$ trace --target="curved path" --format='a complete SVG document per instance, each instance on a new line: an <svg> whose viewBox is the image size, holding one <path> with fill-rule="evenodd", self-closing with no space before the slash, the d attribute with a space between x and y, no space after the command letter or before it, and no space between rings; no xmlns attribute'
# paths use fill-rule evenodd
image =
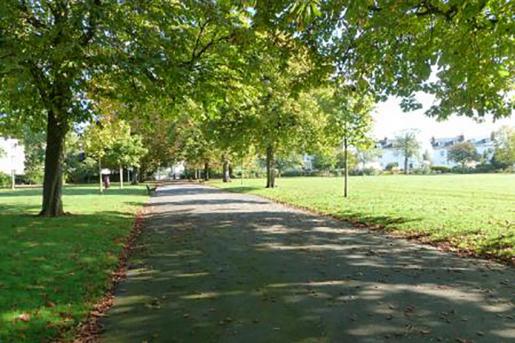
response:
<svg viewBox="0 0 515 343"><path fill-rule="evenodd" d="M151 200L144 231L131 262L128 279L120 285L114 306L105 318L102 342L380 342L388 341L433 342L515 342L515 272L513 268L482 260L461 258L424 246L349 227L344 223L290 208L255 196L230 193L197 184L180 183L160 189Z"/></svg>

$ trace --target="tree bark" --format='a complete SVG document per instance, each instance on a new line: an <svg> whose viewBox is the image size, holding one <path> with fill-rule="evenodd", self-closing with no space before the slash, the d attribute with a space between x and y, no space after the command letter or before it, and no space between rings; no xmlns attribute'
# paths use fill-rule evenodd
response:
<svg viewBox="0 0 515 343"><path fill-rule="evenodd" d="M44 173L43 192L43 197L42 208L40 212L40 216L56 217L64 214L62 201L63 171L63 165L65 138L68 129L68 125L64 120L60 120L54 111L49 111L47 123L47 132Z"/></svg>
<svg viewBox="0 0 515 343"><path fill-rule="evenodd" d="M124 185L123 184L124 180L122 179L124 178L123 175L123 167L121 166L119 166L120 182L120 189L123 189Z"/></svg>
<svg viewBox="0 0 515 343"><path fill-rule="evenodd" d="M132 183L133 185L137 185L139 182L139 168L134 167L133 170L132 179Z"/></svg>
<svg viewBox="0 0 515 343"><path fill-rule="evenodd" d="M275 186L275 177L274 168L275 164L274 157L274 151L272 146L268 146L266 150L266 163L267 183L266 188L274 188Z"/></svg>
<svg viewBox="0 0 515 343"><path fill-rule="evenodd" d="M405 154L404 163L404 172L406 176L408 173L408 158Z"/></svg>
<svg viewBox="0 0 515 343"><path fill-rule="evenodd" d="M344 175L344 197L347 198L348 196L348 150L348 142L347 138L344 138L344 168L345 166Z"/></svg>
<svg viewBox="0 0 515 343"><path fill-rule="evenodd" d="M223 158L223 182L230 182L230 176L229 161L226 155L224 155Z"/></svg>
<svg viewBox="0 0 515 343"><path fill-rule="evenodd" d="M207 181L209 180L209 163L207 162L205 162L204 167L204 180Z"/></svg>

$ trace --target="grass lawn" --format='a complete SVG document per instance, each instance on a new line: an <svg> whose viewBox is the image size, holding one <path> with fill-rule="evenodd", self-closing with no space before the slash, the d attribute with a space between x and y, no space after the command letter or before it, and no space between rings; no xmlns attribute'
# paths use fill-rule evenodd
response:
<svg viewBox="0 0 515 343"><path fill-rule="evenodd" d="M406 236L420 236L432 242L448 242L454 247L471 251L478 254L494 256L505 259L515 259L515 175L497 174L482 175L376 176L350 177L350 195L346 200L342 195L343 179L314 177L282 178L277 180L278 189L264 189L265 181L261 179L244 180L243 185L238 179L226 185L220 181L215 181L210 184L232 191L252 193L363 224L376 224Z"/></svg>
<svg viewBox="0 0 515 343"><path fill-rule="evenodd" d="M42 218L35 216L38 212L41 200L41 189L21 189L14 191L0 189L0 342L34 342L51 341L57 338L67 340L73 337L73 329L87 314L93 305L104 293L109 285L110 275L117 265L118 257L124 242L133 225L135 211L147 200L146 192L143 187L131 186L123 190L111 188L102 196L94 186L71 186L64 189L64 207L71 215L58 218Z"/></svg>

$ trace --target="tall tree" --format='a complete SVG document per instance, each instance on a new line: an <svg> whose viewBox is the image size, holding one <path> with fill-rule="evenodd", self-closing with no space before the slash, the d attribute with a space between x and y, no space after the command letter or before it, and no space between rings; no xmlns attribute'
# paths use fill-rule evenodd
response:
<svg viewBox="0 0 515 343"><path fill-rule="evenodd" d="M319 94L319 102L325 112L329 114L329 124L326 130L327 136L333 139L334 144L341 144L343 148L345 169L344 170L344 197L348 197L349 155L349 146L362 151L367 149L373 144L369 134L372 127L372 118L371 113L374 104L373 98L368 95L365 90L358 91L356 87L335 83L331 83L331 87L326 88L321 90Z"/></svg>
<svg viewBox="0 0 515 343"><path fill-rule="evenodd" d="M407 130L396 136L393 143L393 147L400 154L404 157L404 173L407 174L409 173L409 160L414 157L418 155L421 147L420 143L417 139L417 132L414 130Z"/></svg>
<svg viewBox="0 0 515 343"><path fill-rule="evenodd" d="M468 163L475 161L477 161L480 157L474 145L470 142L463 142L452 145L448 150L448 156L449 160L459 163L464 167Z"/></svg>
<svg viewBox="0 0 515 343"><path fill-rule="evenodd" d="M3 3L0 9L0 108L2 127L7 130L28 125L45 129L47 134L43 196L41 216L57 216L63 214L62 193L63 155L65 137L73 123L86 121L92 115L91 100L100 97L123 98L127 101L144 101L150 94L167 94L176 99L205 82L219 59L205 56L220 56L231 50L227 48L237 36L237 32L247 30L244 9L229 2L194 2L184 5L174 1L158 0L149 2L92 0L74 1L13 0Z"/></svg>
<svg viewBox="0 0 515 343"><path fill-rule="evenodd" d="M443 119L454 113L474 117L483 117L487 112L497 118L511 116L515 100L512 95L514 85L515 63L513 56L513 2L502 0L476 0L470 1L448 0L432 0L394 1L388 0L358 1L280 0L272 2L258 0L256 20L263 25L273 22L275 27L294 35L319 56L320 65L335 65L350 83L366 83L381 98L391 95L401 96L405 109L420 107L414 96L419 91L430 93L437 99L426 114Z"/></svg>
<svg viewBox="0 0 515 343"><path fill-rule="evenodd" d="M505 166L506 167L511 167L515 165L515 129L508 126L504 126L494 133L495 148L494 157L496 162Z"/></svg>

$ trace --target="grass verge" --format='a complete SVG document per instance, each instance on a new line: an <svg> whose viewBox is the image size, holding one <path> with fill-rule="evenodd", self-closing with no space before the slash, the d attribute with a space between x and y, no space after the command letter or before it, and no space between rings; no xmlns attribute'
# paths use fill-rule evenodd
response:
<svg viewBox="0 0 515 343"><path fill-rule="evenodd" d="M100 196L95 186L70 186L64 188L64 209L72 214L58 218L45 218L37 217L41 199L41 189L0 190L0 342L26 342L62 340L70 340L74 337L77 324L84 320L94 305L109 287L112 273L116 269L120 252L133 225L135 213L147 199L146 192L143 187L131 186L122 190L113 188Z"/></svg>
<svg viewBox="0 0 515 343"><path fill-rule="evenodd" d="M406 237L412 237L464 253L492 257L514 263L515 257L515 175L497 174L479 175L384 176L350 177L350 195L347 199L342 196L342 179L314 177L284 178L278 179L278 187L274 189L264 189L265 180L259 179L244 180L243 186L239 180L224 184L220 181L214 181L209 184L231 191L251 193L353 222L387 230Z"/></svg>

